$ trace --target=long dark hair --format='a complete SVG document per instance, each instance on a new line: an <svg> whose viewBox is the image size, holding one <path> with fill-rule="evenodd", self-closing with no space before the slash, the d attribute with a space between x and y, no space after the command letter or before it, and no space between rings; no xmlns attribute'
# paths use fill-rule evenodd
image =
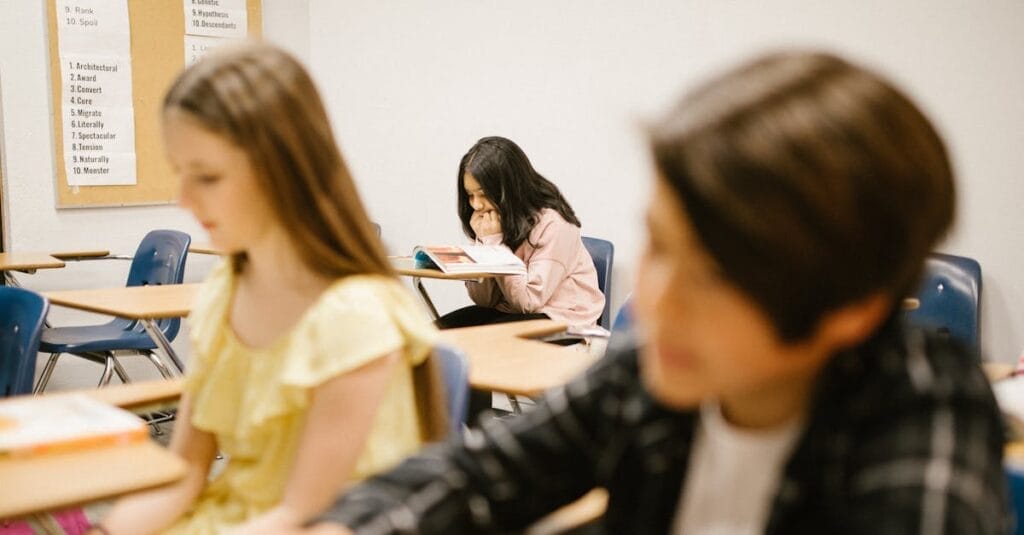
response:
<svg viewBox="0 0 1024 535"><path fill-rule="evenodd" d="M480 139L461 159L457 176L458 210L465 234L472 239L478 238L469 223L474 211L469 202L469 198L463 186L463 178L468 171L481 186L486 197L499 210L504 244L514 251L526 240L538 220L540 211L544 208L550 208L559 213L566 221L579 227L581 224L572 208L555 185L536 171L521 148L510 140L502 137L493 136Z"/></svg>

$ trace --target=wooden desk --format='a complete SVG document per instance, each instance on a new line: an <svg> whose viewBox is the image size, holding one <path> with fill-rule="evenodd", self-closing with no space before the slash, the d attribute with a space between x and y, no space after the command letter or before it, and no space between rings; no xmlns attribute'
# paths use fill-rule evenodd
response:
<svg viewBox="0 0 1024 535"><path fill-rule="evenodd" d="M49 254L55 258L65 261L74 261L100 259L110 256L110 250L66 250L64 251L53 252Z"/></svg>
<svg viewBox="0 0 1024 535"><path fill-rule="evenodd" d="M183 317L189 314L196 294L201 284L181 284L179 285L160 285L46 292L42 294L49 299L52 304L97 313L138 320L153 340L170 358L179 372L184 372L184 366L172 348L170 343L156 325L156 319ZM172 376L166 369L160 369L166 379Z"/></svg>
<svg viewBox="0 0 1024 535"><path fill-rule="evenodd" d="M468 280L479 280L498 276L492 273L446 273L438 269L424 268L417 268L413 257L401 256L393 256L388 258L393 268L398 274L406 276L434 279L467 281Z"/></svg>
<svg viewBox="0 0 1024 535"><path fill-rule="evenodd" d="M11 518L70 507L101 499L171 483L185 476L186 464L178 457L154 442L146 441L141 443L119 446L93 448L75 452L44 455L23 459L1 459L0 465L0 518Z"/></svg>
<svg viewBox="0 0 1024 535"><path fill-rule="evenodd" d="M25 252L0 252L0 284L8 284L14 286L19 286L18 282L10 272L17 271L32 273L39 269L53 269L66 267L64 262L48 254L43 253Z"/></svg>
<svg viewBox="0 0 1024 535"><path fill-rule="evenodd" d="M192 242L189 248L189 252L199 254L222 255L223 253L221 250L209 243L199 242Z"/></svg>
<svg viewBox="0 0 1024 535"><path fill-rule="evenodd" d="M178 378L169 380L156 380L110 386L49 394L49 396L60 395L83 394L108 404L141 414L149 413L168 408L177 404L182 392L182 383Z"/></svg>
<svg viewBox="0 0 1024 535"><path fill-rule="evenodd" d="M413 257L403 256L391 256L389 260L393 269L400 275L412 277L412 281L432 316L435 320L440 317L422 282L422 279L431 279L465 281L482 280L499 276L492 273L445 273L438 269L432 269L416 268Z"/></svg>
<svg viewBox="0 0 1024 535"><path fill-rule="evenodd" d="M441 340L462 350L470 361L470 385L475 388L515 395L536 396L553 387L564 384L595 362L596 358L587 352L530 339L558 333L565 330L565 324L551 320L532 320L526 321L446 330L441 332Z"/></svg>

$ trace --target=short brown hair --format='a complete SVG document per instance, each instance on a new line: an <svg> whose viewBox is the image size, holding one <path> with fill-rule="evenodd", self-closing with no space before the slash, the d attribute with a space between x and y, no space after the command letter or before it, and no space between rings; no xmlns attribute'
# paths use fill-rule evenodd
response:
<svg viewBox="0 0 1024 535"><path fill-rule="evenodd" d="M951 167L942 140L925 116L909 99L880 76L837 57L823 53L793 52L768 55L722 75L697 88L650 129L649 138L657 170L678 194L703 246L719 265L725 277L765 310L783 339L792 341L809 336L824 313L880 290L898 299L912 289L927 254L953 221L955 196Z"/></svg>

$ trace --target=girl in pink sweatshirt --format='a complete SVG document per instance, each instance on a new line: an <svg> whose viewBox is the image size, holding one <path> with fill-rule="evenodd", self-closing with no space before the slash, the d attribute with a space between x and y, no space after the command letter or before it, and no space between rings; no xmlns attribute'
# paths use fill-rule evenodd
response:
<svg viewBox="0 0 1024 535"><path fill-rule="evenodd" d="M580 223L573 210L555 185L536 172L525 154L513 141L500 137L485 137L477 142L461 159L458 172L458 209L465 235L478 243L507 246L527 265L527 275L508 275L465 284L474 305L451 312L437 321L441 329L539 318L551 318L572 325L595 325L603 310L605 297L599 289L595 266L581 239Z"/></svg>

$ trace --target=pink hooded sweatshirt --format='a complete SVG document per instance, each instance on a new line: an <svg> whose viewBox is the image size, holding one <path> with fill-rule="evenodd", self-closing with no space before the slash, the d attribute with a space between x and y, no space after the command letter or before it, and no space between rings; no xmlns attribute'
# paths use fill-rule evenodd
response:
<svg viewBox="0 0 1024 535"><path fill-rule="evenodd" d="M595 325L603 310L605 297L598 288L597 273L592 259L582 242L580 228L568 222L555 210L547 208L540 211L540 218L528 237L514 253L527 264L527 275L510 275L466 283L469 295L475 304L508 313L544 313L553 319L572 325L588 326ZM502 233L477 238L480 243L491 245L502 244Z"/></svg>

